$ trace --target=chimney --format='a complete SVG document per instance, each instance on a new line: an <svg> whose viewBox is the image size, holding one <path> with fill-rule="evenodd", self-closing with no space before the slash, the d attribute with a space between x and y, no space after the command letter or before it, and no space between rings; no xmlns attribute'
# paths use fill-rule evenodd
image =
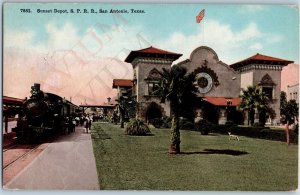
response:
<svg viewBox="0 0 300 195"><path fill-rule="evenodd" d="M109 96L107 99L108 103L110 103L111 99Z"/></svg>

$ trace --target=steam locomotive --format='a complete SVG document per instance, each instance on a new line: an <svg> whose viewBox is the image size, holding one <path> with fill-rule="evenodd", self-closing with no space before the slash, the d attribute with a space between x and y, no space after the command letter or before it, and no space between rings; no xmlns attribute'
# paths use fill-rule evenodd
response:
<svg viewBox="0 0 300 195"><path fill-rule="evenodd" d="M57 95L50 93L45 93L40 90L40 84L35 83L31 88L31 97L23 103L19 111L19 118L17 122L17 126L11 130L16 133L17 138L19 142L24 143L35 143L40 142L46 139L53 134L58 133L65 131L66 127L65 119L76 113L77 106Z"/></svg>

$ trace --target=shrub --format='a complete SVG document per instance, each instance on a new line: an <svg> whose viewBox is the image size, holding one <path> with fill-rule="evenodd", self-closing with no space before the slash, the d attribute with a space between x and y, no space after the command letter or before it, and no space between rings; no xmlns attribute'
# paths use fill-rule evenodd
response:
<svg viewBox="0 0 300 195"><path fill-rule="evenodd" d="M171 128L172 123L172 119L170 117L164 116L162 119L162 123L161 127L164 128Z"/></svg>
<svg viewBox="0 0 300 195"><path fill-rule="evenodd" d="M194 122L186 118L181 118L179 123L180 129L189 130L195 129L194 128Z"/></svg>
<svg viewBox="0 0 300 195"><path fill-rule="evenodd" d="M284 129L272 129L265 127L266 128L258 127L238 126L232 126L230 127L226 125L218 125L214 130L218 133L227 135L229 131L234 134L241 136L251 137L254 138L272 140L277 141L281 141L285 142L286 141L286 137ZM291 133L291 143L293 143L297 144L298 142L298 136L293 130Z"/></svg>
<svg viewBox="0 0 300 195"><path fill-rule="evenodd" d="M147 124L145 124L142 120L136 119L131 119L127 124L125 131L126 134L129 135L146 135L151 133L149 128Z"/></svg>
<svg viewBox="0 0 300 195"><path fill-rule="evenodd" d="M208 135L208 133L212 131L214 127L214 124L205 119L203 119L201 120L195 124L195 129L196 131L200 131L202 135Z"/></svg>
<svg viewBox="0 0 300 195"><path fill-rule="evenodd" d="M163 120L159 118L155 118L151 120L150 123L156 128L160 128L162 126Z"/></svg>
<svg viewBox="0 0 300 195"><path fill-rule="evenodd" d="M236 124L232 121L228 120L230 121L226 121L225 125L232 126L236 126Z"/></svg>

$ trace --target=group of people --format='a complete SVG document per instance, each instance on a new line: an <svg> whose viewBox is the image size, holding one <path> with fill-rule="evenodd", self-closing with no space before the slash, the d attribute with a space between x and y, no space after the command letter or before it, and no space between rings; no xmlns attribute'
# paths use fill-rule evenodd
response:
<svg viewBox="0 0 300 195"><path fill-rule="evenodd" d="M75 132L75 130L76 122L75 117L69 116L70 117L66 117L65 125L66 127L67 133L69 134L73 132Z"/></svg>
<svg viewBox="0 0 300 195"><path fill-rule="evenodd" d="M81 126L85 125L84 126L85 128L84 133L89 133L90 129L91 131L91 127L93 120L93 116L88 114L86 115L81 117L80 120Z"/></svg>
<svg viewBox="0 0 300 195"><path fill-rule="evenodd" d="M88 114L85 114L79 117L71 117L73 116L66 117L65 122L66 130L68 134L75 132L75 127L79 125L80 123L80 126L84 126L84 133L89 133L90 129L91 129L91 125L93 121L93 116Z"/></svg>

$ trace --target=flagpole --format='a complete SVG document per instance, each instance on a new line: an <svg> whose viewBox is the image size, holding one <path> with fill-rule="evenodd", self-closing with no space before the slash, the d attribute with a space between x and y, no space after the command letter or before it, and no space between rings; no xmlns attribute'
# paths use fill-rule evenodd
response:
<svg viewBox="0 0 300 195"><path fill-rule="evenodd" d="M205 31L205 26L204 28L205 24L205 20L203 20L203 33L202 40L203 38L202 42L203 46L205 45L204 41Z"/></svg>
<svg viewBox="0 0 300 195"><path fill-rule="evenodd" d="M202 9L200 13L196 16L196 22L200 24L203 19L205 15L205 9ZM204 34L205 31L204 24L201 25L203 25L202 30L202 43L204 46L204 36L205 32ZM200 33L201 31L201 26L200 28ZM202 24L204 22L203 20ZM199 38L201 39L201 37ZM201 42L201 40L199 41Z"/></svg>

